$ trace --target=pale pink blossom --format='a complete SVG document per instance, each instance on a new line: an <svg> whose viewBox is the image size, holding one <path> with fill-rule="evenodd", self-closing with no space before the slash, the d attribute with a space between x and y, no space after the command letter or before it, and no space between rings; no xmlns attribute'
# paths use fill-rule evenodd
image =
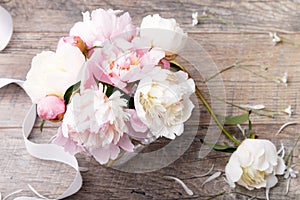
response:
<svg viewBox="0 0 300 200"><path fill-rule="evenodd" d="M105 40L109 40L113 38L121 35L125 39L129 41L135 36L136 32L136 27L132 23L131 18L127 12L123 14L121 10L112 10L96 9L91 12L91 15L88 11L83 14L83 21L78 22L71 28L70 32L70 36L80 36L90 49L92 46L101 46Z"/></svg>
<svg viewBox="0 0 300 200"><path fill-rule="evenodd" d="M165 55L164 51L158 48L151 48L150 42L146 42L139 38L135 38L132 42L128 42L122 38L118 38L113 41L105 43L103 47L104 48L96 49L91 57L87 62L85 73L85 80L83 81L86 88L87 88L94 84L94 77L99 80L113 85L125 90L126 91L125 87L126 87L128 83L134 82L148 76L151 76L156 73L157 69L155 67Z"/></svg>
<svg viewBox="0 0 300 200"><path fill-rule="evenodd" d="M60 131L58 133L57 137L54 141L54 143L64 146L65 150L71 153L84 152L90 154L101 164L105 164L111 159L116 159L119 154L121 148L126 151L133 151L134 147L128 136L128 128L126 122L129 122L129 114L124 109L127 104L127 100L122 98L120 92L116 91L108 98L105 94L105 88L103 88L102 84L99 84L99 88L90 88L74 95L70 103L67 108Z"/></svg>
<svg viewBox="0 0 300 200"><path fill-rule="evenodd" d="M40 118L44 120L56 120L60 121L63 117L64 114L66 110L66 107L63 99L57 96L53 95L49 95L41 99L37 104L37 112Z"/></svg>

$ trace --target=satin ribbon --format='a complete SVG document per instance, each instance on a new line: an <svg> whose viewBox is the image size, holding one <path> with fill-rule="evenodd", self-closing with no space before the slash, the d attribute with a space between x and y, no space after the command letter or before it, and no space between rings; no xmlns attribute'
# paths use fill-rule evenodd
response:
<svg viewBox="0 0 300 200"><path fill-rule="evenodd" d="M62 199L70 196L74 194L79 191L82 186L82 176L81 176L78 164L76 157L64 151L63 147L58 146L54 144L39 144L31 142L28 138L34 126L37 114L36 110L36 106L34 103L30 108L23 122L22 127L22 131L23 137L27 151L30 155L39 159L55 161L63 163L68 165L76 170L76 174L73 182L69 185L68 189L56 198L54 199ZM20 80L2 78L0 81L0 88L1 88L9 84L15 83L25 90L23 86L24 81ZM36 200L42 198L30 197L18 197L14 200Z"/></svg>

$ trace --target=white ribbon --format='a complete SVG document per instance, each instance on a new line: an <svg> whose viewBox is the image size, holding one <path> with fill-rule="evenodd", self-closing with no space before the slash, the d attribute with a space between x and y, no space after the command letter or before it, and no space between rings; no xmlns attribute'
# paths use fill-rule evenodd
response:
<svg viewBox="0 0 300 200"><path fill-rule="evenodd" d="M36 106L34 103L29 110L23 122L22 127L22 132L26 148L29 154L37 158L44 160L50 160L59 162L64 163L72 167L76 170L76 174L74 180L65 192L57 197L56 199L62 199L70 196L76 193L81 188L82 184L82 179L76 157L64 151L62 147L52 144L39 144L31 142L28 138L31 132L35 122L37 114L36 111ZM24 81L20 80L12 79L8 79L2 78L0 81L0 88L12 83L18 84L18 85L25 90L23 86ZM41 198L31 197L19 197L14 200L36 200Z"/></svg>

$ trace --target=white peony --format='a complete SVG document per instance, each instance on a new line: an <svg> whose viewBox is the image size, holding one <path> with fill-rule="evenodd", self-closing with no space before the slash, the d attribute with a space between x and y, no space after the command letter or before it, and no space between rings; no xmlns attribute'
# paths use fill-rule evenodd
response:
<svg viewBox="0 0 300 200"><path fill-rule="evenodd" d="M278 181L276 177L277 174L282 175L286 167L282 158L277 155L276 147L273 143L268 140L260 139L245 139L240 145L237 149L231 156L229 161L226 166L225 171L227 179L229 183L232 187L235 187L235 182L241 185L250 190L256 188L260 188L264 187L268 189L276 185Z"/></svg>
<svg viewBox="0 0 300 200"><path fill-rule="evenodd" d="M143 18L142 22L140 26L140 36L148 38L151 42L153 47L157 47L161 48L166 51L166 54L169 55L176 54L184 47L187 34L182 30L176 22L176 20L172 18L170 19L166 19L161 17L157 14L153 15L153 16L149 15Z"/></svg>
<svg viewBox="0 0 300 200"><path fill-rule="evenodd" d="M79 81L78 74L81 68L85 61L85 57L77 47L72 46L68 44L60 45L55 52L49 51L44 51L33 58L30 71L28 72L24 86L27 93L30 97L32 99L33 103L37 103L41 99L50 94L55 95L62 97L67 89L74 84Z"/></svg>
<svg viewBox="0 0 300 200"><path fill-rule="evenodd" d="M175 73L165 69L160 69L156 74L151 77L147 77L141 80L134 97L135 108L138 116L143 123L149 127L151 134L157 138L163 136L172 139L182 134L184 130L184 122L188 120L194 107L194 106L189 97L195 90L195 84L192 79L188 79L188 75L182 71L175 72Z"/></svg>

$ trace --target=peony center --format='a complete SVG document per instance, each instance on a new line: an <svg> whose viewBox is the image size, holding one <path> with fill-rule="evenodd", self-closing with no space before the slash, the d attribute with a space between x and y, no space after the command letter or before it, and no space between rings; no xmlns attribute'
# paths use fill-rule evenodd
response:
<svg viewBox="0 0 300 200"><path fill-rule="evenodd" d="M241 179L248 185L260 184L261 183L265 180L265 173L264 171L260 171L251 167L242 167L243 173Z"/></svg>

